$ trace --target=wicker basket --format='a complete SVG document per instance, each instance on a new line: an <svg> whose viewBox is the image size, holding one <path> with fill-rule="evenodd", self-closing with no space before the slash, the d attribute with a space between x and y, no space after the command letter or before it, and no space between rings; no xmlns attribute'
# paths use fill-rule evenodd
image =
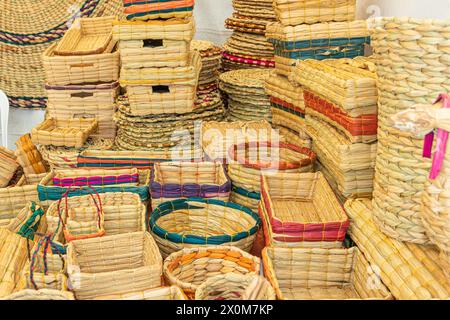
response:
<svg viewBox="0 0 450 320"><path fill-rule="evenodd" d="M98 17L96 18L83 18L75 20L74 23L65 34L56 46L54 52L55 55L70 56L79 56L96 54L109 53L107 50L112 50L110 43L112 39L112 24L115 18L116 17Z"/></svg>
<svg viewBox="0 0 450 320"><path fill-rule="evenodd" d="M111 49L107 48L104 53L84 56L59 56L55 55L56 44L49 47L44 53L43 62L47 84L52 86L57 85L82 84L93 83L110 82L117 81L119 77L119 52L112 49L115 47L115 42L111 41L109 45Z"/></svg>
<svg viewBox="0 0 450 320"><path fill-rule="evenodd" d="M264 278L260 276L248 274L244 275L235 273L226 273L208 279L198 287L195 293L195 300L264 300L276 300L276 295L274 290L268 281Z"/></svg>
<svg viewBox="0 0 450 320"><path fill-rule="evenodd" d="M4 298L0 298L0 300L43 300L47 301L52 300L75 300L73 293L67 291L63 291L50 289L42 289L40 290L26 289L14 293Z"/></svg>
<svg viewBox="0 0 450 320"><path fill-rule="evenodd" d="M372 265L378 267L377 273L383 282L387 284L394 297L400 300L450 299L450 282L444 273L445 269L439 265L439 253L434 247L418 245L399 241L388 237L380 231L373 221L373 208L370 200L348 200L344 206L351 220L349 234Z"/></svg>
<svg viewBox="0 0 450 320"><path fill-rule="evenodd" d="M164 262L163 268L165 277L171 285L178 285L190 299L194 299L196 291L200 285L210 278L222 274L231 273L235 273L244 275L249 274L259 275L260 271L260 259L249 254L235 247L225 246L209 246L209 247L185 249L171 254Z"/></svg>
<svg viewBox="0 0 450 320"><path fill-rule="evenodd" d="M124 168L126 169L108 170L101 169L93 170L80 169L74 170L60 170L56 172L53 178L53 185L61 187L82 186L106 186L110 185L121 186L137 186L139 182L139 176L137 168Z"/></svg>
<svg viewBox="0 0 450 320"><path fill-rule="evenodd" d="M169 287L164 287L142 291L135 292L119 295L113 295L97 297L93 300L136 300L134 301L141 300L158 300L162 301L165 300L170 301L183 300L187 300L187 298L183 292L179 287L175 286L171 286Z"/></svg>
<svg viewBox="0 0 450 320"><path fill-rule="evenodd" d="M123 0L125 9L124 12L128 20L138 20L167 19L175 18L180 19L192 17L193 13L192 12L194 8L195 0L175 0L143 2L140 0Z"/></svg>
<svg viewBox="0 0 450 320"><path fill-rule="evenodd" d="M0 187L2 188L8 186L8 185L16 172L20 165L17 161L17 158L13 151L0 146Z"/></svg>
<svg viewBox="0 0 450 320"><path fill-rule="evenodd" d="M292 105L301 110L305 110L304 109L303 88L299 86L294 86L286 77L280 76L274 72L266 81L265 86L266 93L272 97L285 102Z"/></svg>
<svg viewBox="0 0 450 320"><path fill-rule="evenodd" d="M76 119L68 120L46 119L43 123L32 129L31 134L33 143L43 145L63 146L68 147L81 148L92 133L96 131L98 127L98 122L94 119Z"/></svg>
<svg viewBox="0 0 450 320"><path fill-rule="evenodd" d="M222 163L204 162L167 162L165 163L156 163L152 171L150 187L151 201L152 208L156 208L161 203L182 198L198 197L208 199L216 199L228 202L231 190L231 182L226 174Z"/></svg>
<svg viewBox="0 0 450 320"><path fill-rule="evenodd" d="M148 232L130 233L76 241L71 242L68 247L67 258L69 279L74 292L77 299L86 300L101 296L117 295L140 290L146 290L161 286L162 274L162 260L155 242Z"/></svg>
<svg viewBox="0 0 450 320"><path fill-rule="evenodd" d="M305 147L311 149L312 147L312 143L311 139L307 134L303 133L299 133L295 131L285 127L278 125L279 126L275 126L275 129L279 131L281 137L280 140L285 143L295 145L301 147Z"/></svg>
<svg viewBox="0 0 450 320"><path fill-rule="evenodd" d="M257 214L253 213L248 209L234 203L211 199L192 198L181 199L163 203L154 209L150 217L149 224L149 228L157 243L164 258L175 252L184 248L188 248L212 245L229 245L237 247L247 252L251 250L256 232L258 231L261 222Z"/></svg>
<svg viewBox="0 0 450 320"><path fill-rule="evenodd" d="M361 299L365 300L380 299L392 299L392 295L383 283L379 281L374 269L359 250L355 247L348 249L290 248L274 248L268 247L263 250L263 261L265 274L276 291L278 300L346 300ZM378 280L377 286L370 286L370 280Z"/></svg>
<svg viewBox="0 0 450 320"><path fill-rule="evenodd" d="M278 20L284 25L290 25L294 26L302 24L313 24L323 22L338 21L350 21L354 20L356 11L356 0L335 0L327 1L315 0L311 1L305 0L275 0L273 3L275 12Z"/></svg>
<svg viewBox="0 0 450 320"><path fill-rule="evenodd" d="M239 187L233 186L232 191L230 197L230 201L236 203L249 209L254 213L258 213L258 207L261 197L261 196L259 192L252 192Z"/></svg>
<svg viewBox="0 0 450 320"><path fill-rule="evenodd" d="M308 133L305 118L305 114L301 111L296 112L296 109L292 109L293 105L285 105L277 104L273 103L271 108L272 118L272 122L274 126L280 126L285 127L290 130L306 138L311 139L310 135Z"/></svg>
<svg viewBox="0 0 450 320"><path fill-rule="evenodd" d="M45 173L47 172L47 168L45 166L41 155L34 144L32 143L30 134L26 134L19 138L16 142L17 150L16 148L15 154L17 158L17 162L19 163L23 170L25 177Z"/></svg>
<svg viewBox="0 0 450 320"><path fill-rule="evenodd" d="M349 225L349 221L342 207L322 173L288 173L262 174L261 203L267 213L269 227L278 241L283 242L343 242Z"/></svg>

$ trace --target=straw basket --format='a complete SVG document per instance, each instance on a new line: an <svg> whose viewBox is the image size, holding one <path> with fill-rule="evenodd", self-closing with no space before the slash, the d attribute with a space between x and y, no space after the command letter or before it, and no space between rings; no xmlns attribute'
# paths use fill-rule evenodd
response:
<svg viewBox="0 0 450 320"><path fill-rule="evenodd" d="M265 87L266 93L272 97L290 104L300 109L304 109L303 88L299 86L294 86L287 78L280 76L273 72L270 77L266 80Z"/></svg>
<svg viewBox="0 0 450 320"><path fill-rule="evenodd" d="M107 185L128 186L137 186L139 178L138 170L135 168L124 168L126 169L108 170L99 169L97 170L87 170L83 169L71 170L61 170L56 172L53 178L53 185L62 187L81 186L103 186Z"/></svg>
<svg viewBox="0 0 450 320"><path fill-rule="evenodd" d="M162 274L162 259L155 242L148 232L135 232L130 233L76 241L70 242L67 252L67 259L69 279L77 299L84 300L92 299L98 296L115 295L150 289L161 286Z"/></svg>
<svg viewBox="0 0 450 320"><path fill-rule="evenodd" d="M183 292L179 287L175 286L171 286L169 287L164 287L143 291L135 292L119 295L113 295L97 297L93 300L136 300L134 301L141 300L161 300L161 301L165 300L169 301L180 300L187 300L187 298Z"/></svg>
<svg viewBox="0 0 450 320"><path fill-rule="evenodd" d="M226 273L208 279L198 287L195 293L195 300L276 300L275 291L267 280L260 276L247 274L245 275L234 273Z"/></svg>
<svg viewBox="0 0 450 320"><path fill-rule="evenodd" d="M54 300L75 300L73 293L68 291L64 291L49 289L44 289L36 290L30 289L26 289L14 293L2 299L5 300L47 300L45 301Z"/></svg>
<svg viewBox="0 0 450 320"><path fill-rule="evenodd" d="M200 285L210 278L223 274L234 273L245 275L250 274L259 275L260 271L260 259L249 254L235 247L225 246L209 246L209 247L185 249L171 254L164 262L163 268L165 277L171 285L178 285L190 299L194 299L196 291Z"/></svg>
<svg viewBox="0 0 450 320"><path fill-rule="evenodd" d="M282 142L273 144L270 142L260 142L236 145L229 149L229 155L232 162L228 166L228 173L233 184L238 187L242 188L251 192L260 192L260 176L261 172L273 170L280 170L286 172L312 172L317 155L309 149L287 144Z"/></svg>
<svg viewBox="0 0 450 320"><path fill-rule="evenodd" d="M260 226L260 220L257 214L253 213L248 209L234 203L211 199L193 198L181 199L163 203L154 209L150 217L149 225L149 229L153 235L160 249L162 256L166 257L172 253L180 250L184 248L188 248L211 245L231 245L239 248L245 251L249 252L252 248L255 235Z"/></svg>
<svg viewBox="0 0 450 320"><path fill-rule="evenodd" d="M305 115L303 111L290 108L294 106L277 104L273 103L271 108L272 118L272 122L274 126L280 126L288 128L290 130L295 132L303 137L308 138L307 128L305 120Z"/></svg>
<svg viewBox="0 0 450 320"><path fill-rule="evenodd" d="M60 120L49 118L36 127L32 129L31 134L33 143L43 145L63 146L68 147L81 148L92 133L96 131L98 127L98 122L94 119L82 119Z"/></svg>
<svg viewBox="0 0 450 320"><path fill-rule="evenodd" d="M140 0L123 0L125 10L124 12L128 20L144 20L142 21L157 19L169 19L174 18L181 19L191 17L194 8L195 0L172 0L143 2Z"/></svg>
<svg viewBox="0 0 450 320"><path fill-rule="evenodd" d="M239 187L233 186L232 191L230 197L230 201L236 203L249 209L253 212L256 213L258 212L258 207L261 197L261 196L259 192L252 192Z"/></svg>
<svg viewBox="0 0 450 320"><path fill-rule="evenodd" d="M348 249L294 248L278 248L268 247L263 250L263 261L265 274L276 291L278 300L346 300L361 299L365 300L380 299L392 299L392 295L383 283L379 282L377 286L369 286L371 279L378 279L374 270L361 252L355 247Z"/></svg>
<svg viewBox="0 0 450 320"><path fill-rule="evenodd" d="M346 214L322 173L288 173L262 174L261 189L261 204L266 212L268 219L268 225L277 241L295 243L310 242L333 242L338 245L344 241L349 224Z"/></svg>
<svg viewBox="0 0 450 320"><path fill-rule="evenodd" d="M433 247L413 244L399 241L388 237L380 231L373 221L373 208L370 200L348 200L344 206L351 220L349 234L372 265L379 267L377 273L383 282L388 285L395 299L405 300L450 299L450 281L446 278L443 267L439 265L439 252Z"/></svg>
<svg viewBox="0 0 450 320"><path fill-rule="evenodd" d="M311 149L312 147L312 143L311 138L307 135L303 133L299 133L295 131L288 128L286 128L282 126L275 126L275 129L278 130L281 137L281 141L285 143L295 145L301 147L305 147Z"/></svg>
<svg viewBox="0 0 450 320"><path fill-rule="evenodd" d="M152 208L156 208L161 203L182 198L198 197L200 198L221 200L227 202L229 198L231 190L231 182L226 174L222 163L204 162L195 163L191 162L168 162L166 163L156 163L152 171L150 187L151 201Z"/></svg>
<svg viewBox="0 0 450 320"><path fill-rule="evenodd" d="M13 177L20 165L17 161L17 158L13 151L0 146L0 187L6 187L9 183Z"/></svg>
<svg viewBox="0 0 450 320"><path fill-rule="evenodd" d="M46 173L47 171L45 166L41 155L34 144L32 143L30 134L26 134L19 138L16 142L17 150L16 148L15 154L17 158L17 161L21 166L26 177L38 174Z"/></svg>

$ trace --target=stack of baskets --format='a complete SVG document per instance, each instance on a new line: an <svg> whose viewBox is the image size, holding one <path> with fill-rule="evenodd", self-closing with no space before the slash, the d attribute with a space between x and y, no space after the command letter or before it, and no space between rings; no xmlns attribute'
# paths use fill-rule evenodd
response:
<svg viewBox="0 0 450 320"><path fill-rule="evenodd" d="M191 43L191 50L197 51L200 53L202 65L202 68L200 72L198 84L197 89L197 96L201 97L208 94L213 92L217 92L219 88L219 77L221 66L221 53L222 49L211 42L202 40L193 40Z"/></svg>
<svg viewBox="0 0 450 320"><path fill-rule="evenodd" d="M358 57L354 59L331 59L322 61L312 60L305 60L297 65L291 75L291 79L303 87L306 112L306 124L306 130L313 139L313 150L317 153L324 170L337 188L337 192L345 198L353 196L362 197L372 197L377 133L377 82L374 65L368 58ZM294 110L289 110L288 117L295 118Z"/></svg>
<svg viewBox="0 0 450 320"><path fill-rule="evenodd" d="M97 120L98 124L98 130L88 132L90 136L95 133L98 138L115 138L116 127L113 121L114 109L114 102L118 94L119 89L117 80L119 75L119 53L116 49L116 42L112 37L112 24L115 17L103 17L101 18L86 18L78 19L67 32L61 41L49 47L44 53L43 61L46 77L46 88L48 97L47 116L55 121L63 121L64 126L70 126L69 121L81 119L87 122Z"/></svg>
<svg viewBox="0 0 450 320"><path fill-rule="evenodd" d="M273 45L266 40L264 35L266 30L266 25L270 22L275 21L275 15L272 5L272 0L264 0L260 1L250 0L233 0L234 11L233 16L226 20L226 28L233 30L233 33L224 46L222 62L224 70L227 71L238 69L257 68L272 68L274 65L274 50Z"/></svg>

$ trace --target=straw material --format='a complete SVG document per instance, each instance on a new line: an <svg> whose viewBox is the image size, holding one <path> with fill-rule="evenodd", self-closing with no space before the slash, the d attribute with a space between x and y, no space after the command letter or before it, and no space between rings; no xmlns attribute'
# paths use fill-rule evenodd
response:
<svg viewBox="0 0 450 320"><path fill-rule="evenodd" d="M136 232L130 233L76 241L71 242L68 247L67 254L68 273L76 298L82 300L89 300L98 296L117 295L154 288L161 286L162 260L155 242L148 232Z"/></svg>
<svg viewBox="0 0 450 320"><path fill-rule="evenodd" d="M164 262L163 268L165 277L171 285L178 285L190 299L194 299L197 288L208 279L222 274L233 273L244 275L251 274L258 275L260 271L260 259L249 254L235 247L225 246L209 246L209 247L186 249L171 254Z"/></svg>
<svg viewBox="0 0 450 320"><path fill-rule="evenodd" d="M386 287L378 278L375 272L376 268L368 262L362 253L355 247L349 249L291 248L268 248L263 249L263 258L264 272L274 288L278 299L283 300L351 300L355 299L370 300L374 299L381 300L392 299L392 295ZM375 281L376 285L370 285Z"/></svg>
<svg viewBox="0 0 450 320"><path fill-rule="evenodd" d="M13 6L10 1L1 3L0 12L4 13L0 18L0 53L1 59L0 70L0 87L6 92L11 106L22 108L46 108L46 96L44 88L45 78L42 57L43 52L53 43L61 39L68 27L73 24L74 17L121 16L123 9L121 0L74 0L69 3L65 1L53 1L50 6L48 1L23 0L25 1L15 1Z"/></svg>
<svg viewBox="0 0 450 320"><path fill-rule="evenodd" d="M61 120L49 118L36 127L32 129L31 134L33 143L43 145L63 146L68 147L80 148L83 146L90 135L98 129L98 121L94 119L83 119Z"/></svg>
<svg viewBox="0 0 450 320"><path fill-rule="evenodd" d="M171 286L169 287L164 287L143 291L135 292L119 295L113 295L97 297L93 300L131 300L135 301L140 300L161 300L159 301L166 300L170 301L183 300L187 300L187 298L183 292L179 287L175 286Z"/></svg>
<svg viewBox="0 0 450 320"><path fill-rule="evenodd" d="M286 107L284 107L278 104L272 104L271 112L272 114L272 122L274 126L282 126L287 128L295 132L301 136L306 138L310 136L307 131L306 123L304 117L304 113L300 112L295 112L295 109L292 109L293 105L285 105Z"/></svg>
<svg viewBox="0 0 450 320"><path fill-rule="evenodd" d="M312 142L310 138L305 134L301 133L297 133L297 132L285 127L281 126L275 126L275 129L278 130L281 138L280 141L289 144L295 145L299 147L303 147L311 149L312 147Z"/></svg>
<svg viewBox="0 0 450 320"><path fill-rule="evenodd" d="M284 25L290 25L295 26L301 24L313 24L322 22L339 21L351 21L355 19L356 5L356 0L333 0L329 1L313 0L276 0L273 2L277 20L279 21Z"/></svg>
<svg viewBox="0 0 450 320"><path fill-rule="evenodd" d="M65 34L54 50L55 55L71 56L74 55L85 55L105 53L109 46L109 44L112 39L112 23L115 18L113 17L98 17L96 18L84 18L75 20L74 23Z"/></svg>
<svg viewBox="0 0 450 320"><path fill-rule="evenodd" d="M186 198L163 203L154 209L151 215L149 223L149 229L154 237L164 258L175 252L185 248L189 248L213 245L227 245L237 247L249 253L252 247L255 235L260 226L260 221L259 217L248 209L234 203L217 200L198 198Z"/></svg>
<svg viewBox="0 0 450 320"><path fill-rule="evenodd" d="M199 86L197 89L201 95L211 92L218 89L219 71L221 67L221 54L222 48L217 46L213 43L208 41L200 40L193 40L191 43L191 50L197 51L200 53L202 62L202 68L200 72L199 79ZM202 88L211 88L211 90L200 90L200 86Z"/></svg>
<svg viewBox="0 0 450 320"><path fill-rule="evenodd" d="M161 203L182 198L198 197L208 199L216 199L228 202L231 190L231 182L225 172L224 166L220 163L208 162L166 162L164 163L155 163L152 172L150 187L151 201L152 208L156 208Z"/></svg>
<svg viewBox="0 0 450 320"><path fill-rule="evenodd" d="M271 3L267 1L251 1L251 2L244 0L233 0L233 7L235 11L239 14L247 16L257 17L270 20L275 20L275 14Z"/></svg>
<svg viewBox="0 0 450 320"><path fill-rule="evenodd" d="M73 170L58 170L53 178L53 184L56 186L72 187L70 186L94 186L101 185L134 186L138 185L138 172L136 168L123 168L125 169L109 170L98 169L96 170L85 170L81 169Z"/></svg>
<svg viewBox="0 0 450 320"><path fill-rule="evenodd" d="M0 187L6 187L9 183L18 169L20 165L17 161L17 158L13 151L9 150L4 147L0 146Z"/></svg>
<svg viewBox="0 0 450 320"><path fill-rule="evenodd" d="M31 140L31 135L27 134L20 137L16 142L17 150L16 148L15 154L17 158L17 161L23 169L25 177L29 177L38 174L46 173L47 169L43 162L42 156L41 155Z"/></svg>
<svg viewBox="0 0 450 320"><path fill-rule="evenodd" d="M4 299L5 300L46 300L44 301L53 300L75 300L73 293L67 291L63 291L50 289L42 289L40 290L26 289L14 293L4 298L0 298L0 300Z"/></svg>
<svg viewBox="0 0 450 320"><path fill-rule="evenodd" d="M309 241L326 242L343 242L349 225L348 219L340 204L322 173L283 173L261 174L261 204L267 213L269 227L275 235L276 241L287 242L302 242Z"/></svg>
<svg viewBox="0 0 450 320"><path fill-rule="evenodd" d="M124 6L125 8L124 13L127 19L135 21L141 20L145 21L155 19L169 19L173 18L180 19L192 17L192 12L194 8L195 0L160 0L143 2L140 0L123 0Z"/></svg>
<svg viewBox="0 0 450 320"><path fill-rule="evenodd" d="M250 301L255 300L276 300L275 291L267 280L261 276L251 275L243 275L235 273L228 273L209 278L202 284L198 288L195 293L195 300L246 300Z"/></svg>
<svg viewBox="0 0 450 320"><path fill-rule="evenodd" d="M283 76L287 78L289 78L292 72L293 72L296 65L296 59L292 59L279 56L275 56L274 60L275 64L275 68L274 70L278 75Z"/></svg>
<svg viewBox="0 0 450 320"><path fill-rule="evenodd" d="M378 267L377 273L388 287L396 299L405 300L444 299L449 299L450 295L450 282L446 278L442 268L438 265L439 261L438 252L432 247L417 245L399 241L388 237L379 230L372 220L373 210L370 200L350 200L345 204L345 208L351 220L349 231L352 238L370 262Z"/></svg>
<svg viewBox="0 0 450 320"><path fill-rule="evenodd" d="M384 18L371 22L373 30L372 36L374 49L374 55L379 83L379 128L378 132L379 148L375 177L374 200L374 220L386 235L399 240L423 244L430 242L421 218L421 209L422 195L432 162L423 158L423 141L409 133L395 129L389 121L389 117L416 104L431 104L440 93L449 92L450 82L447 71L450 64L448 46L450 21L422 20L407 18Z"/></svg>
<svg viewBox="0 0 450 320"><path fill-rule="evenodd" d="M291 104L297 108L304 109L304 104L303 91L302 87L298 86L294 86L287 78L280 76L273 72L266 80L265 87L266 93L270 96Z"/></svg>
<svg viewBox="0 0 450 320"><path fill-rule="evenodd" d="M264 35L265 33L267 23L272 20L264 20L260 18L251 16L244 16L239 14L235 12L230 18L226 19L225 24L225 28L241 32L248 33L259 34Z"/></svg>

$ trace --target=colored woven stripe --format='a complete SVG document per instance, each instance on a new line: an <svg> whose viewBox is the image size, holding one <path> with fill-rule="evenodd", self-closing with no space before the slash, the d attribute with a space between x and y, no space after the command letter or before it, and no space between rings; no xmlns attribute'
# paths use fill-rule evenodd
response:
<svg viewBox="0 0 450 320"><path fill-rule="evenodd" d="M252 192L240 187L233 186L233 192L234 192L245 197L256 200L261 200L261 194L257 192Z"/></svg>
<svg viewBox="0 0 450 320"><path fill-rule="evenodd" d="M286 109L288 109L298 114L302 114L304 118L305 112L304 108L299 107L295 106L292 104L275 97L271 97L270 99L271 105L275 107L277 106L283 110Z"/></svg>
<svg viewBox="0 0 450 320"><path fill-rule="evenodd" d="M222 54L224 58L234 62L241 63L271 67L275 67L275 63L274 61L266 60L260 60L232 55L226 52L223 52Z"/></svg>
<svg viewBox="0 0 450 320"><path fill-rule="evenodd" d="M92 168L104 168L133 167L141 169L151 169L155 163L168 161L170 160L164 159L143 159L135 158L137 159L125 158L118 158L114 159L108 158L93 157L79 156L78 158L77 167Z"/></svg>
<svg viewBox="0 0 450 320"><path fill-rule="evenodd" d="M289 108L289 107L274 103L271 103L271 104L273 108L277 109L290 113L303 119L305 118L305 113L303 112L296 111L295 109Z"/></svg>
<svg viewBox="0 0 450 320"><path fill-rule="evenodd" d="M47 103L47 98L43 97L16 97L8 96L9 103L11 107L23 108L30 109L38 109L45 108Z"/></svg>
<svg viewBox="0 0 450 320"><path fill-rule="evenodd" d="M294 50L316 48L332 47L341 46L360 46L366 44L370 44L370 37L356 37L354 38L337 38L319 39L296 41L283 41L276 39L268 39L275 47L284 50Z"/></svg>
<svg viewBox="0 0 450 320"><path fill-rule="evenodd" d="M355 46L341 47L337 50L333 49L318 49L299 51L292 52L281 50L275 47L275 55L291 59L303 60L310 59L321 60L328 59L353 58L364 55L365 49L363 45Z"/></svg>
<svg viewBox="0 0 450 320"><path fill-rule="evenodd" d="M137 183L139 180L139 176L137 173L132 175L128 174L116 176L109 176L101 177L103 176L87 177L66 178L62 178L53 177L53 185L63 187L78 186L85 186L90 185L94 186L101 185L112 185L116 184Z"/></svg>

